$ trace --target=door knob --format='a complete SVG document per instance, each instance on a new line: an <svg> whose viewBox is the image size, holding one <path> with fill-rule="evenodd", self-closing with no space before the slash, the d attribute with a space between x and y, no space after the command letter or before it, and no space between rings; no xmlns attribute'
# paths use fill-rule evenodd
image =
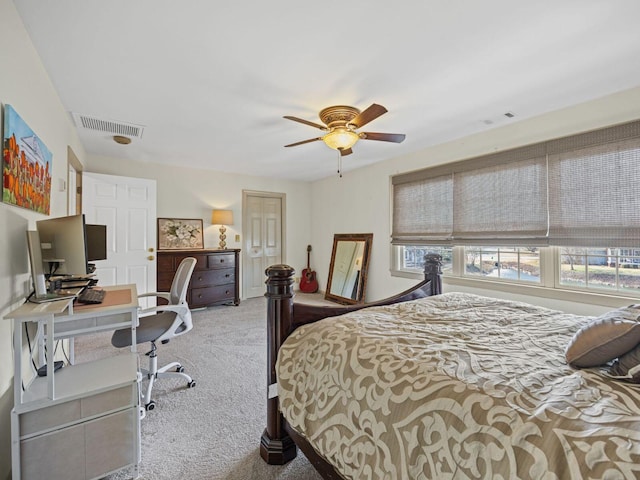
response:
<svg viewBox="0 0 640 480"><path fill-rule="evenodd" d="M149 261L155 260L153 259L156 258L152 255L150 255L147 257Z"/></svg>
<svg viewBox="0 0 640 480"><path fill-rule="evenodd" d="M152 247L148 248L148 250L149 252L153 252L155 250L153 249L155 248Z"/></svg>

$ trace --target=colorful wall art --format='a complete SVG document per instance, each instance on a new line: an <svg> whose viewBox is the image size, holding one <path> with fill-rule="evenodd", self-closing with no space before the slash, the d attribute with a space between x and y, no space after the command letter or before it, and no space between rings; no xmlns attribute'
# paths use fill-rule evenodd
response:
<svg viewBox="0 0 640 480"><path fill-rule="evenodd" d="M49 215L50 211L51 177L52 169L52 155L41 140L21 118L11 105L4 105L3 160L3 187L2 194L3 202Z"/></svg>

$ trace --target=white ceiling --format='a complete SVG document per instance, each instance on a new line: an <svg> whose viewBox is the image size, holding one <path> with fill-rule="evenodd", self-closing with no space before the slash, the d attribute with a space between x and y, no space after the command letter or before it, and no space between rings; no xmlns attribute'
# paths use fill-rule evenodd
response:
<svg viewBox="0 0 640 480"><path fill-rule="evenodd" d="M403 144L361 140L344 160L345 171L416 151L435 144L558 109L640 85L640 0L454 0L361 0L313 2L298 0L244 1L178 0L13 0L67 111L144 126L144 135L127 146L118 145L107 135L84 131L79 134L87 153L262 176L307 180L336 175L337 153L319 142L284 149L283 145L319 136L320 130L281 118L287 114L319 123L318 111L329 105L346 104L363 109L376 102L390 110L362 130L407 134ZM517 115L512 120L504 116L507 111Z"/></svg>

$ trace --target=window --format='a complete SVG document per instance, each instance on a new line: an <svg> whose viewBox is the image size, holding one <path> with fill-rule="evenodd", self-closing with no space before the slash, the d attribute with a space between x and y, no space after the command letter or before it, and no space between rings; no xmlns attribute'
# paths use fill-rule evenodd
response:
<svg viewBox="0 0 640 480"><path fill-rule="evenodd" d="M452 266L453 258L452 247L426 246L405 246L400 249L401 260L399 269L405 271L418 273L422 274L424 270L425 260L424 258L427 253L436 253L442 255L442 268L443 274L450 274L452 271Z"/></svg>
<svg viewBox="0 0 640 480"><path fill-rule="evenodd" d="M464 248L465 264L464 275L496 278L505 280L540 283L540 261L539 248L532 247L528 248L520 247L468 247Z"/></svg>
<svg viewBox="0 0 640 480"><path fill-rule="evenodd" d="M578 248L569 247L560 249L560 266L559 285L568 288L575 288L601 290L626 294L640 294L640 249Z"/></svg>
<svg viewBox="0 0 640 480"><path fill-rule="evenodd" d="M392 176L392 238L395 273L421 272L424 252L439 251L447 259L445 273L465 280L515 282L533 287L584 290L640 297L640 197L637 193L640 177L640 121L624 124L401 174Z"/></svg>

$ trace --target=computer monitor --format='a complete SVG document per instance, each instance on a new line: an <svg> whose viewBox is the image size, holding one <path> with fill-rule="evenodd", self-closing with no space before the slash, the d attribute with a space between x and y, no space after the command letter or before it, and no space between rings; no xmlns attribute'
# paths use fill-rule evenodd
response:
<svg viewBox="0 0 640 480"><path fill-rule="evenodd" d="M85 234L87 250L87 260L90 262L107 259L107 238L106 225L85 224Z"/></svg>
<svg viewBox="0 0 640 480"><path fill-rule="evenodd" d="M75 275L85 275L89 272L88 268L86 234L84 214L62 217L37 221L36 225L40 240L42 259L44 263L49 265L50 271L44 273Z"/></svg>
<svg viewBox="0 0 640 480"><path fill-rule="evenodd" d="M46 295L47 291L45 279L45 274L40 247L40 241L38 231L27 231L27 242L31 274L34 289L36 297L42 297Z"/></svg>

